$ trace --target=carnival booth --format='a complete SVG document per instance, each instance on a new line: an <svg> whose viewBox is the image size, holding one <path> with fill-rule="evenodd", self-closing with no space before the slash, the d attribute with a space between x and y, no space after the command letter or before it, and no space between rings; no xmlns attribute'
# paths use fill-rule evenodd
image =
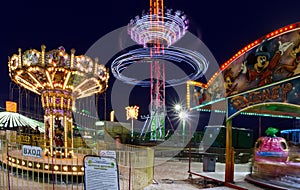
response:
<svg viewBox="0 0 300 190"><path fill-rule="evenodd" d="M234 181L234 151L232 147L232 119L239 114L244 113L255 115L259 114L287 116L297 118L300 116L300 75L300 23L296 23L279 29L270 33L263 37L247 45L221 66L219 71L215 73L211 79L205 84L199 82L191 81L187 83L188 87L188 102L191 110L204 111L202 110L219 111L226 113L226 161L225 182L230 183ZM294 159L289 159L289 149L288 145L283 138L274 140L277 137L262 137L257 140L253 160L252 173L247 177L250 181L254 181L269 185L285 186L295 188L299 184L300 164L299 160L300 154L294 151ZM274 154L268 154L262 151L258 152L257 150L266 140L269 143L276 143L280 148L276 154L278 158L274 159ZM272 178L272 182L266 181Z"/></svg>

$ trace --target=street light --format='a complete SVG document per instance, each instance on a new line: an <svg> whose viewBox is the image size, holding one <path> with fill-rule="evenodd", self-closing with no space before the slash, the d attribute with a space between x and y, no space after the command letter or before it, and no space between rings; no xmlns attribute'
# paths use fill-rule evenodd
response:
<svg viewBox="0 0 300 190"><path fill-rule="evenodd" d="M178 115L177 115L179 120L182 122L182 142L184 145L185 141L185 135L186 121L187 121L189 116L188 111L188 110L184 108L184 107L179 104L176 104L174 107L175 110Z"/></svg>
<svg viewBox="0 0 300 190"><path fill-rule="evenodd" d="M180 104L176 104L174 107L174 109L178 112L180 112L182 107Z"/></svg>

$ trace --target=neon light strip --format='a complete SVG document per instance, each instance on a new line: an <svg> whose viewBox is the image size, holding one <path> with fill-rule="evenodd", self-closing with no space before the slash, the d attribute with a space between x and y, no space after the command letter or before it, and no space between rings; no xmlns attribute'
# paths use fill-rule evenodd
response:
<svg viewBox="0 0 300 190"><path fill-rule="evenodd" d="M247 112L240 112L241 115L257 116L270 117L279 118L294 119L300 119L300 118L289 116L280 115L266 114L255 113ZM204 112L212 112L212 110L206 109L197 109L197 111ZM213 112L218 113L225 114L226 112L227 111L219 110L213 110Z"/></svg>
<svg viewBox="0 0 300 190"><path fill-rule="evenodd" d="M34 86L21 77L20 76L16 76L15 79L15 80L18 82L16 83L21 82L20 85L29 90L36 93L36 94L40 95L40 92L37 91L35 86Z"/></svg>
<svg viewBox="0 0 300 190"><path fill-rule="evenodd" d="M51 88L55 88L53 86L52 80L48 71L46 71L46 75L50 84Z"/></svg>
<svg viewBox="0 0 300 190"><path fill-rule="evenodd" d="M68 72L67 76L64 82L63 89L65 89L71 75L71 72Z"/></svg>
<svg viewBox="0 0 300 190"><path fill-rule="evenodd" d="M27 73L37 84L37 85L43 88L44 88L38 80L29 72Z"/></svg>

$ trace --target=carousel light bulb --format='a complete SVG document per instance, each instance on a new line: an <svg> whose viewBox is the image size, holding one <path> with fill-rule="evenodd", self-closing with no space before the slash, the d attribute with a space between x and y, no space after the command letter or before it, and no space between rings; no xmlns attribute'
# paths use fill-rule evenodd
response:
<svg viewBox="0 0 300 190"><path fill-rule="evenodd" d="M68 171L68 166L63 166L63 170L66 171Z"/></svg>

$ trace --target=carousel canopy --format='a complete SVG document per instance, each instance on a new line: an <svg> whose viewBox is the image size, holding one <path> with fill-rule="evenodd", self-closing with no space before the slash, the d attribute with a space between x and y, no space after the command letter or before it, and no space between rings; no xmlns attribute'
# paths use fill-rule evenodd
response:
<svg viewBox="0 0 300 190"><path fill-rule="evenodd" d="M40 132L44 132L44 123L35 120L22 115L18 113L10 112L0 112L0 128L2 129L6 129L11 130L15 129L19 127L26 126L30 127L34 129L38 126Z"/></svg>

